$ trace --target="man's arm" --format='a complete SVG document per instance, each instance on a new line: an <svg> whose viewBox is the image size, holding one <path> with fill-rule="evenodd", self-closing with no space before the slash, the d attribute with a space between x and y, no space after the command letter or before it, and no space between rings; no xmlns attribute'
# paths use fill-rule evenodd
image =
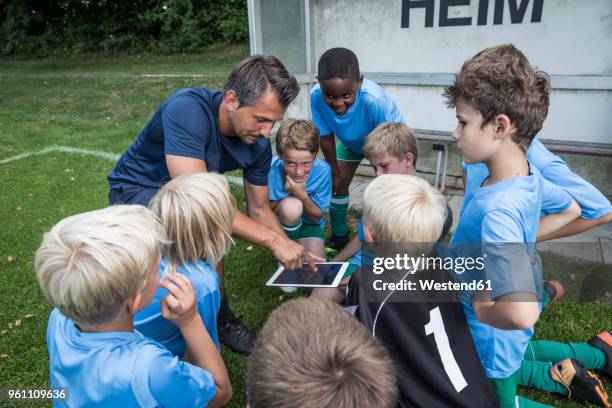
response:
<svg viewBox="0 0 612 408"><path fill-rule="evenodd" d="M206 172L207 170L206 165L204 161L199 159L189 157L172 155L166 154L166 164L171 178L175 178L185 174L200 172Z"/></svg>
<svg viewBox="0 0 612 408"><path fill-rule="evenodd" d="M269 191L267 186L259 186L252 184L245 180L244 181L244 187L248 216L255 221L260 223L275 231L284 237L286 235L278 218L271 209L269 199Z"/></svg>

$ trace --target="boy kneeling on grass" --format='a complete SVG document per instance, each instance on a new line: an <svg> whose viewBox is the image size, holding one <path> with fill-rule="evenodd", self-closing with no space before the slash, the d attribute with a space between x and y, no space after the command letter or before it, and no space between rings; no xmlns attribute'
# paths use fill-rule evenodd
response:
<svg viewBox="0 0 612 408"><path fill-rule="evenodd" d="M366 407L387 408L396 407L397 389L394 368L386 352L361 324L339 306L327 300L312 297L290 300L273 311L259 334L255 348L249 359L247 379L248 408L281 408L288 407L311 408L334 407Z"/></svg>
<svg viewBox="0 0 612 408"><path fill-rule="evenodd" d="M50 364L51 388L69 388L69 397L66 401L54 400L55 406L97 406L120 407L165 406L181 407L224 406L231 397L231 387L225 366L198 313L194 291L189 280L184 275L169 273L160 284L158 274L161 247L167 243L162 227L153 213L143 206L118 205L65 218L44 235L43 241L36 254L35 265L40 286L48 300L55 306L48 323L47 342ZM154 340L145 338L133 328L134 315L148 305L154 297L158 284L170 292L161 302L162 315L178 327L186 343L186 348L194 364L183 362Z"/></svg>
<svg viewBox="0 0 612 408"><path fill-rule="evenodd" d="M330 204L332 192L332 175L330 165L316 157L319 147L319 132L312 122L304 120L290 120L283 121L276 135L276 151L278 156L273 158L268 178L269 196L271 208L276 212L284 230L291 239L295 240L314 256L325 260L323 228L325 223L324 215Z"/></svg>

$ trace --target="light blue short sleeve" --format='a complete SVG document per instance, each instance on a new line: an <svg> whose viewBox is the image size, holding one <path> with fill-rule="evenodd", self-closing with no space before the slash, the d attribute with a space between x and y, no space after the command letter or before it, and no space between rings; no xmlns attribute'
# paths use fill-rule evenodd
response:
<svg viewBox="0 0 612 408"><path fill-rule="evenodd" d="M481 228L482 243L483 247L482 253L485 260L485 278L490 279L493 291L492 298L496 299L503 295L515 292L529 292L537 295L528 246L524 241L524 237L520 222L512 213L502 210L488 212L483 218Z"/></svg>
<svg viewBox="0 0 612 408"><path fill-rule="evenodd" d="M389 96L385 95L376 99L375 103L370 104L370 112L371 116L374 120L374 127L375 127L382 123L394 123L405 122L395 103Z"/></svg>
<svg viewBox="0 0 612 408"><path fill-rule="evenodd" d="M536 138L533 141L528 151L527 156L528 160L537 167L540 172L545 179L563 188L578 204L581 208L581 218L588 219L595 219L606 215L612 212L612 206L609 200L594 186L573 172L568 166L560 157L553 154Z"/></svg>
<svg viewBox="0 0 612 408"><path fill-rule="evenodd" d="M310 103L311 101L311 108L312 120L320 132L320 136L329 136L332 132L326 124L325 124L321 110L321 109L325 104L323 100L320 89L317 85L311 92Z"/></svg>
<svg viewBox="0 0 612 408"><path fill-rule="evenodd" d="M279 201L285 198L289 195L285 188L285 179L284 172L282 164L282 160L277 156L275 156L272 161L268 177L269 200L274 201Z"/></svg>
<svg viewBox="0 0 612 408"><path fill-rule="evenodd" d="M542 177L541 179L542 203L542 215L558 213L567 209L572 204L572 197L565 190Z"/></svg>
<svg viewBox="0 0 612 408"><path fill-rule="evenodd" d="M212 375L208 372L200 367L181 361L177 357L173 356L167 351L160 348L154 359L155 363L154 367L149 367L149 387L156 401L160 403L160 406L173 407L205 407L214 397L216 393L216 387Z"/></svg>
<svg viewBox="0 0 612 408"><path fill-rule="evenodd" d="M310 196L311 200L320 208L323 213L325 213L330 205L332 194L332 179L331 168L325 161L316 166L317 172L316 177L313 181L312 193Z"/></svg>

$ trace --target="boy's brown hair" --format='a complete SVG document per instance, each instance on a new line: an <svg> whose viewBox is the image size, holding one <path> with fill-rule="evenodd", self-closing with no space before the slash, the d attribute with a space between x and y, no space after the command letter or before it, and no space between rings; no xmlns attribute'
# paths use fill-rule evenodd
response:
<svg viewBox="0 0 612 408"><path fill-rule="evenodd" d="M409 152L414 155L413 166L416 166L418 155L418 145L416 136L408 126L402 123L381 123L367 137L363 149L364 156L369 159L375 156L388 155L395 157L399 159L403 159L405 154Z"/></svg>
<svg viewBox="0 0 612 408"><path fill-rule="evenodd" d="M386 352L359 322L338 305L327 300L309 297L288 301L274 310L260 333L254 350L249 359L247 382L248 401L250 408L298 407L302 408L339 407L392 407L396 405L397 391L393 365Z"/></svg>
<svg viewBox="0 0 612 408"><path fill-rule="evenodd" d="M281 124L276 136L276 153L281 156L283 152L289 149L306 150L314 154L318 153L319 147L319 130L310 120L287 119Z"/></svg>
<svg viewBox="0 0 612 408"><path fill-rule="evenodd" d="M532 140L541 129L548 112L550 88L549 77L545 72L539 71L530 65L524 54L511 44L505 44L483 50L464 63L461 69L455 76L454 83L446 88L443 94L447 99L447 107L455 108L458 102L465 102L481 113L484 119L483 126L500 114L507 115L516 128L516 132L511 139L526 152Z"/></svg>

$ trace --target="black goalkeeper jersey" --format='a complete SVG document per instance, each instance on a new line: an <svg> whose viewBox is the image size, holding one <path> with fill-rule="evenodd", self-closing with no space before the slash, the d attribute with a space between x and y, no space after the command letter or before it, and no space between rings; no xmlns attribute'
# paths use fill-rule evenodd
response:
<svg viewBox="0 0 612 408"><path fill-rule="evenodd" d="M358 270L353 275L350 281L346 302L347 306L356 306L355 315L369 330L387 350L396 368L399 390L399 407L418 407L429 408L452 407L487 408L499 406L497 397L486 376L476 351L464 314L462 306L459 302L436 301L428 302L399 301L399 293L392 293L385 302L367 302L364 292L359 285L365 285L367 279L363 279L362 272ZM427 273L430 278L435 275L435 279L442 281L449 280L446 272Z"/></svg>

